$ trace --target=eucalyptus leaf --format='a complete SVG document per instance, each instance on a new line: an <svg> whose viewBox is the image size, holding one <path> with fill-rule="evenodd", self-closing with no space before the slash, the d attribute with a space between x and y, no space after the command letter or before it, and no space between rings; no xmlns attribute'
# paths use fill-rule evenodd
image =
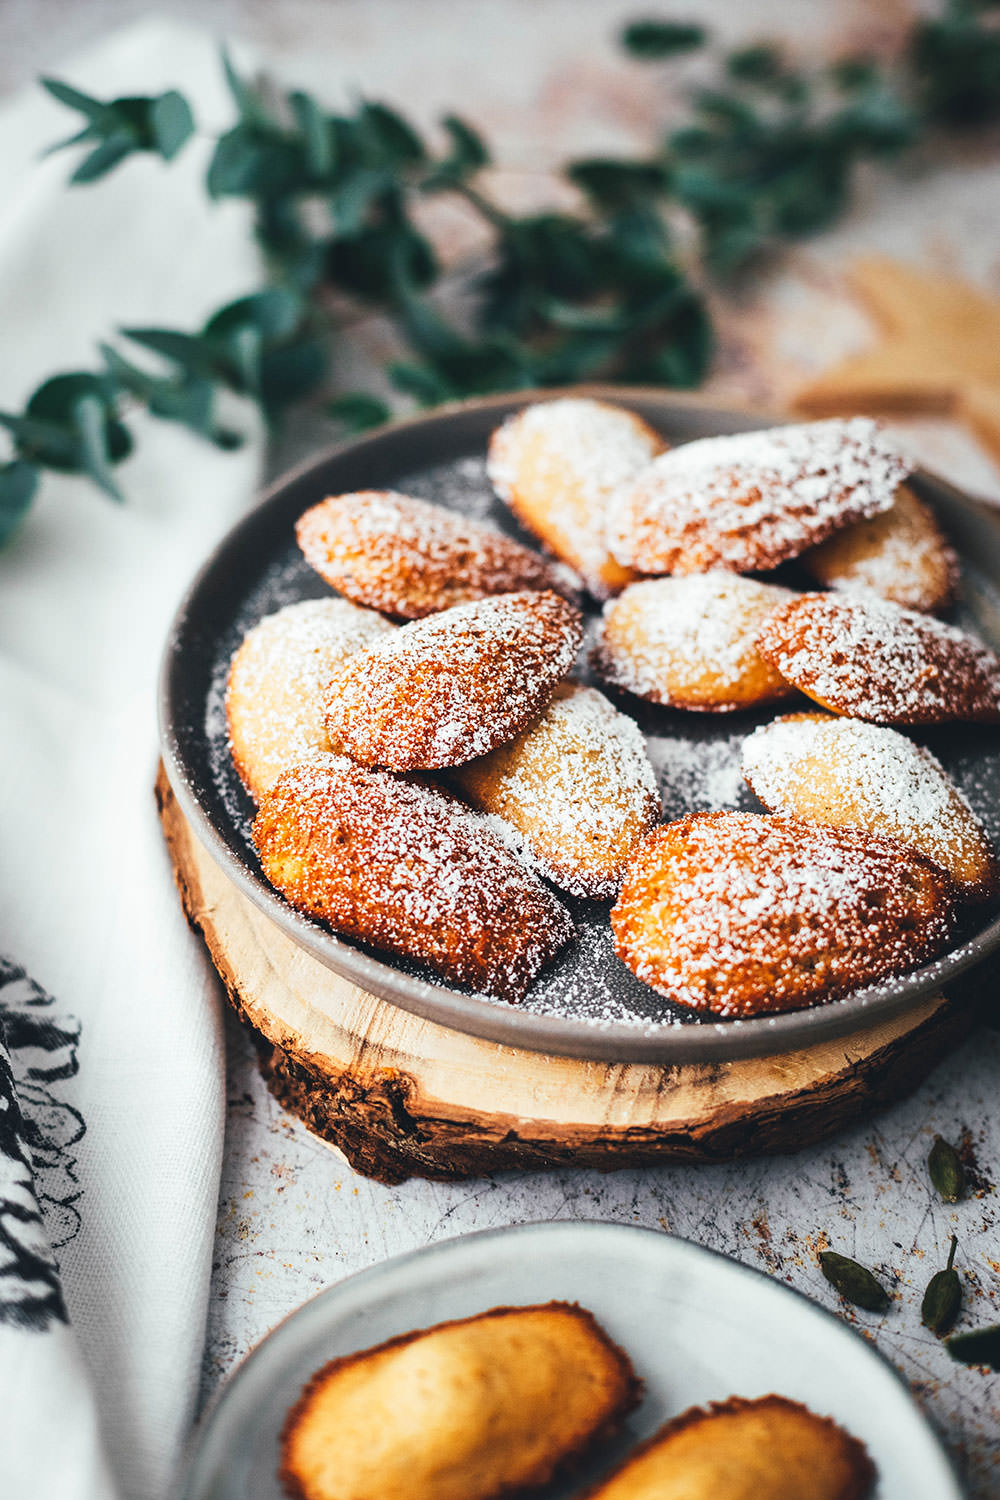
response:
<svg viewBox="0 0 1000 1500"><path fill-rule="evenodd" d="M225 80L239 112L241 120L253 124L268 125L272 123L270 113L266 108L259 93L238 71L227 48L223 47L220 54Z"/></svg>
<svg viewBox="0 0 1000 1500"><path fill-rule="evenodd" d="M654 161L646 162L595 158L577 161L570 164L566 172L573 182L603 207L617 208L632 203L636 198L643 199L662 193L667 183L667 174L664 164Z"/></svg>
<svg viewBox="0 0 1000 1500"><path fill-rule="evenodd" d="M218 355L210 340L178 330L128 327L121 330L123 334L134 342L176 363L186 370L198 375L213 377L218 373Z"/></svg>
<svg viewBox="0 0 1000 1500"><path fill-rule="evenodd" d="M180 92L171 89L151 102L150 125L160 155L167 161L173 160L195 131L195 120L189 103Z"/></svg>
<svg viewBox="0 0 1000 1500"><path fill-rule="evenodd" d="M325 380L329 367L329 353L327 341L315 334L307 333L292 342L268 349L262 354L260 376L260 395L266 411L270 414L278 413L287 406L314 392Z"/></svg>
<svg viewBox="0 0 1000 1500"><path fill-rule="evenodd" d="M316 179L324 179L333 171L336 157L336 138L332 123L313 97L304 91L294 91L288 94L288 103L300 130L305 144L305 154L310 172Z"/></svg>
<svg viewBox="0 0 1000 1500"><path fill-rule="evenodd" d="M83 114L92 121L99 121L106 114L106 105L81 91L76 89L62 81L43 76L39 81L49 94L59 102Z"/></svg>
<svg viewBox="0 0 1000 1500"><path fill-rule="evenodd" d="M80 466L100 488L111 498L120 503L124 503L124 497L116 482L112 473L105 408L96 394L82 394L74 406L74 420L81 442Z"/></svg>
<svg viewBox="0 0 1000 1500"><path fill-rule="evenodd" d="M622 45L634 57L645 60L660 60L703 47L709 35L705 28L695 23L682 23L651 19L634 21L622 30Z"/></svg>
<svg viewBox="0 0 1000 1500"><path fill-rule="evenodd" d="M760 84L769 84L781 78L785 72L784 62L780 51L776 46L765 44L756 44L730 53L726 59L726 70L731 77Z"/></svg>
<svg viewBox="0 0 1000 1500"><path fill-rule="evenodd" d="M137 149L134 140L128 135L114 134L107 137L76 167L69 180L71 184L87 184L97 180L105 175Z"/></svg>
<svg viewBox="0 0 1000 1500"><path fill-rule="evenodd" d="M0 547L6 545L24 518L36 493L40 477L37 466L23 460L16 459L0 467Z"/></svg>
<svg viewBox="0 0 1000 1500"><path fill-rule="evenodd" d="M381 103L367 102L362 105L357 122L358 132L373 163L395 165L421 162L426 159L426 151L420 137L398 112Z"/></svg>
<svg viewBox="0 0 1000 1500"><path fill-rule="evenodd" d="M11 433L19 457L33 461L42 466L61 471L71 471L78 468L79 440L72 427L64 423L0 412L0 425Z"/></svg>
<svg viewBox="0 0 1000 1500"><path fill-rule="evenodd" d="M490 163L490 154L480 134L462 118L452 113L444 117L441 123L450 136L452 147L448 160L465 174L481 169Z"/></svg>
<svg viewBox="0 0 1000 1500"><path fill-rule="evenodd" d="M300 295L292 289L284 286L273 286L230 302L209 318L204 326L202 337L209 340L232 336L244 327L253 327L263 340L276 340L290 337L299 325L304 313L305 305Z"/></svg>
<svg viewBox="0 0 1000 1500"><path fill-rule="evenodd" d="M324 407L325 414L338 423L347 433L359 433L384 424L392 419L391 408L383 401L366 393L356 392L342 395L326 403Z"/></svg>

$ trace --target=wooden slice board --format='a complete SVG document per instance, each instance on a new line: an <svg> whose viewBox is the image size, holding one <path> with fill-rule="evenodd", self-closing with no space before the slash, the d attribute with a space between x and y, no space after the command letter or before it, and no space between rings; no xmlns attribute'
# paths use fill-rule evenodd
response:
<svg viewBox="0 0 1000 1500"><path fill-rule="evenodd" d="M972 1026L973 1010L937 995L924 999L907 1015L842 1038L778 1056L707 1065L607 1064L516 1049L445 1028L377 999L331 971L292 941L231 882L191 832L161 766L156 789L161 819L186 915L205 940L231 1001L254 1032L265 1077L275 1097L323 1139L340 1149L357 1171L390 1184L415 1176L449 1180L504 1169L573 1164L609 1169L667 1160L704 1161L795 1149L818 1140L912 1089Z"/></svg>

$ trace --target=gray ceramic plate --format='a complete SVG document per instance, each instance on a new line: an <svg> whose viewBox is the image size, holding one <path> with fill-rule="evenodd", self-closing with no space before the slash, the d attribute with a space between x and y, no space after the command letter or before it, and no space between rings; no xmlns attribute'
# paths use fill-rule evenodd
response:
<svg viewBox="0 0 1000 1500"><path fill-rule="evenodd" d="M505 507L493 497L484 472L488 436L503 418L535 397L522 393L449 407L421 419L391 426L306 464L272 486L256 509L232 530L200 572L178 612L168 640L161 682L161 734L165 765L183 810L205 845L241 890L289 935L327 966L371 992L432 1021L508 1044L564 1055L667 1063L720 1061L800 1048L892 1017L970 969L1000 945L1000 924L993 908L970 915L954 950L929 968L835 1003L775 1017L725 1023L693 1019L634 978L612 953L607 904L570 901L580 937L541 977L519 1007L446 987L421 970L338 938L327 929L295 912L263 878L249 834L253 808L233 769L226 742L223 700L227 663L243 636L262 616L289 602L330 592L302 560L293 537L295 518L324 495L364 488L392 488L430 498L517 531ZM696 810L758 806L739 776L741 741L764 716L682 714L623 699L645 731L669 819ZM959 618L1000 647L1000 520L987 508L926 475L915 484L936 509L963 557L963 592ZM1000 730L958 726L921 734L963 789L995 840L1000 840ZM592 393L631 407L675 442L761 426L761 416L726 412L660 392L590 389Z"/></svg>
<svg viewBox="0 0 1000 1500"><path fill-rule="evenodd" d="M474 1233L387 1261L319 1294L287 1318L241 1364L200 1426L192 1451L181 1500L282 1500L276 1477L279 1435L284 1418L308 1377L327 1361L412 1330L497 1307L569 1299L590 1309L615 1341L625 1348L646 1384L646 1397L605 1462L611 1462L688 1406L737 1395L752 1398L774 1392L802 1402L819 1414L830 1415L866 1444L880 1474L875 1500L961 1500L962 1492L942 1447L899 1376L868 1342L837 1317L767 1275L684 1240L644 1228L592 1222L554 1222ZM574 1492L571 1486L545 1495L560 1500Z"/></svg>

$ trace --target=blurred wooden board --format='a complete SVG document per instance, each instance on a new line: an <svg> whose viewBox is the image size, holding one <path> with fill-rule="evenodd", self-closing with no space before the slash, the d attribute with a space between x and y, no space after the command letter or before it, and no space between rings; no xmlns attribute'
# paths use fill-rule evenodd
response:
<svg viewBox="0 0 1000 1500"><path fill-rule="evenodd" d="M378 999L336 975L290 940L236 888L198 841L182 814L161 767L156 789L160 815L185 913L203 937L235 1009L253 1029L265 1075L274 1094L313 1131L343 1152L355 1169L388 1184L416 1176L449 1180L504 1169L574 1164L609 1169L668 1160L707 1161L800 1149L911 1090L970 1028L972 1012L934 995L905 1016L844 1038L780 1056L709 1065L606 1064L515 1049L441 1027Z"/></svg>

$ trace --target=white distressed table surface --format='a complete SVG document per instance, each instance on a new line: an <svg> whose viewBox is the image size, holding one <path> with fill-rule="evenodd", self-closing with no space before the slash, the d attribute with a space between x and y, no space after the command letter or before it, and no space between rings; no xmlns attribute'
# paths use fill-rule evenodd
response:
<svg viewBox="0 0 1000 1500"><path fill-rule="evenodd" d="M395 1253L473 1229L547 1218L600 1218L660 1227L759 1266L834 1308L839 1301L819 1275L814 1252L828 1244L874 1267L895 1296L884 1318L842 1309L900 1369L945 1437L977 1500L1000 1494L1000 1377L956 1367L918 1319L923 1288L956 1233L967 1302L962 1326L1000 1320L1000 1238L993 1178L1000 1170L1000 1034L982 1031L940 1068L912 1099L821 1146L784 1159L710 1167L665 1167L603 1176L584 1170L386 1188L359 1177L274 1103L260 1081L248 1042L229 1018L228 1131L204 1372L206 1397L253 1343L302 1300L343 1276ZM678 101L677 70L628 64L613 44L621 22L644 10L706 21L731 43L783 34L800 55L819 58L849 48L891 48L910 11L906 3L874 7L861 0L756 0L634 5L608 0L488 0L460 8L446 0L285 0L279 7L241 0L161 0L160 10L251 42L276 73L333 101L351 89L397 104L424 126L454 109L482 127L498 151L494 187L514 204L552 202L546 169L567 156L648 149ZM994 136L894 175L865 172L851 216L835 230L784 255L750 294L718 307L722 344L708 395L776 407L807 374L864 343L871 330L847 292L842 272L851 255L876 249L1000 289L1000 142ZM0 17L0 91L13 87L148 8L144 0L8 0ZM964 432L942 420L922 423L911 433L925 461L967 486L1000 499L1000 473ZM924 1161L935 1132L966 1145L979 1164L972 1197L953 1208L940 1204L928 1182ZM344 377L383 359L392 344L383 325L359 326ZM477 247L468 220L446 211L436 224L456 263ZM303 426L292 431L274 461L278 468L328 437Z"/></svg>

